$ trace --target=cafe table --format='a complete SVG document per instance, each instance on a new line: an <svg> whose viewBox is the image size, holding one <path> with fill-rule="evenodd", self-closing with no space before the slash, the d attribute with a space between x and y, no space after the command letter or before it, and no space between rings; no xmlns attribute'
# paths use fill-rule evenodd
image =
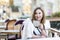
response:
<svg viewBox="0 0 60 40"><path fill-rule="evenodd" d="M25 39L28 40L60 40L60 37L51 37L49 38L39 38L29 39ZM16 39L19 40L23 40L21 39Z"/></svg>
<svg viewBox="0 0 60 40"><path fill-rule="evenodd" d="M8 40L7 35L10 34L14 34L14 35L19 33L21 31L17 30L0 30L0 40L2 38L6 40Z"/></svg>
<svg viewBox="0 0 60 40"><path fill-rule="evenodd" d="M31 40L60 40L60 38L58 37L53 37L49 38L42 38L32 39L28 39Z"/></svg>

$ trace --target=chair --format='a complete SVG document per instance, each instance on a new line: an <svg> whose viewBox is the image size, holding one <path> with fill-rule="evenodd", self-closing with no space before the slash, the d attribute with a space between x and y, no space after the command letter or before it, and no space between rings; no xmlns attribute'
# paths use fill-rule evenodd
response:
<svg viewBox="0 0 60 40"><path fill-rule="evenodd" d="M6 30L14 30L14 25L16 21L14 18L13 20L9 20L6 25ZM8 33L8 40L15 40L16 39L16 35L9 35Z"/></svg>
<svg viewBox="0 0 60 40"><path fill-rule="evenodd" d="M21 29L22 31L21 27L22 29L22 24L24 20L18 20L15 24L15 26L19 25L20 27L19 31L20 29L20 33L18 35L18 39L21 39Z"/></svg>
<svg viewBox="0 0 60 40"><path fill-rule="evenodd" d="M9 21L9 19L7 19L6 18L5 23Z"/></svg>
<svg viewBox="0 0 60 40"><path fill-rule="evenodd" d="M6 30L14 30L14 25L16 21L15 19L8 21L8 23L6 25Z"/></svg>

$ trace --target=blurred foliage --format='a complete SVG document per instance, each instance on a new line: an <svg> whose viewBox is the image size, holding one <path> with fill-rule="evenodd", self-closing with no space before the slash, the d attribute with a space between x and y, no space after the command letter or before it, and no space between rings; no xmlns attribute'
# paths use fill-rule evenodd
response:
<svg viewBox="0 0 60 40"><path fill-rule="evenodd" d="M47 19L52 17L50 16L46 16Z"/></svg>
<svg viewBox="0 0 60 40"><path fill-rule="evenodd" d="M54 12L56 13L52 13L51 17L60 17L60 12Z"/></svg>
<svg viewBox="0 0 60 40"><path fill-rule="evenodd" d="M51 16L46 16L46 18L51 18L60 17L60 12L54 12L56 13L52 13Z"/></svg>

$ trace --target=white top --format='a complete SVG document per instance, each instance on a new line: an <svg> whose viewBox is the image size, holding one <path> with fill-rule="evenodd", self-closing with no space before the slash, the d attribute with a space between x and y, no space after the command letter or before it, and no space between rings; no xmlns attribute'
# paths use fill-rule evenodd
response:
<svg viewBox="0 0 60 40"><path fill-rule="evenodd" d="M35 27L34 26L31 20L32 19L27 18L29 19L26 19L23 23L24 27L22 33L22 40L29 40L26 38L31 38L33 34L33 31L35 31L38 35L39 33ZM47 25L46 23L45 27ZM49 26L48 28L50 28Z"/></svg>
<svg viewBox="0 0 60 40"><path fill-rule="evenodd" d="M45 25L45 29L49 29L50 27L50 21L49 20L45 20L44 27Z"/></svg>
<svg viewBox="0 0 60 40"><path fill-rule="evenodd" d="M22 40L26 40L25 39L27 40L27 38L31 38L33 34L33 30L34 31L38 34L40 34L36 28L34 26L31 20L32 19L27 18L29 19L26 19L23 23L24 26L22 34Z"/></svg>

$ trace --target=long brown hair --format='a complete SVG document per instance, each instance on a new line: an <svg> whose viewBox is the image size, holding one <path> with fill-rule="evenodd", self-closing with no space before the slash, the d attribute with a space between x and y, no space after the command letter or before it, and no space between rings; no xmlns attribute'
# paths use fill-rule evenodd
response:
<svg viewBox="0 0 60 40"><path fill-rule="evenodd" d="M45 20L45 15L43 10L39 7L37 7L34 11L32 17L32 23L34 19L35 20L36 20L35 15L37 10L40 9L42 11L43 15L43 16L40 23L44 24Z"/></svg>

